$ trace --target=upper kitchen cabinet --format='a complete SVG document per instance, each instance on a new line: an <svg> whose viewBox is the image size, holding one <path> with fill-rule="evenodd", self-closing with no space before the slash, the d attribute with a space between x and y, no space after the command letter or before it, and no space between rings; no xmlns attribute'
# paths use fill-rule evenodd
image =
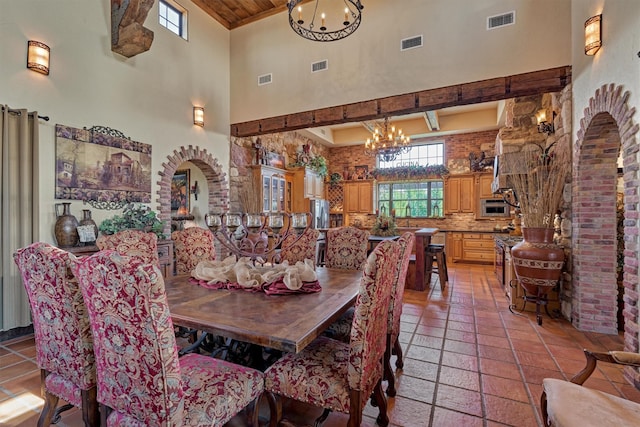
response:
<svg viewBox="0 0 640 427"><path fill-rule="evenodd" d="M496 198L492 190L493 174L491 173L485 173L478 175L478 199L489 199Z"/></svg>
<svg viewBox="0 0 640 427"><path fill-rule="evenodd" d="M303 167L294 170L294 190L297 196L312 199L324 199L324 181L322 177L310 168Z"/></svg>
<svg viewBox="0 0 640 427"><path fill-rule="evenodd" d="M263 212L292 212L292 193L293 181L291 173L281 169L264 165L253 165L249 167L253 170L254 184L261 202Z"/></svg>
<svg viewBox="0 0 640 427"><path fill-rule="evenodd" d="M310 168L303 168L305 167L293 170L293 207L295 212L305 212L309 210L309 200L320 199L325 199L324 182L323 178Z"/></svg>
<svg viewBox="0 0 640 427"><path fill-rule="evenodd" d="M345 181L343 185L344 193L344 213L373 213L373 196L374 180L357 180L355 181Z"/></svg>
<svg viewBox="0 0 640 427"><path fill-rule="evenodd" d="M446 214L461 213L473 213L476 198L475 183L475 179L474 175L453 175L445 179L445 184L444 188L445 194L445 202L444 213Z"/></svg>

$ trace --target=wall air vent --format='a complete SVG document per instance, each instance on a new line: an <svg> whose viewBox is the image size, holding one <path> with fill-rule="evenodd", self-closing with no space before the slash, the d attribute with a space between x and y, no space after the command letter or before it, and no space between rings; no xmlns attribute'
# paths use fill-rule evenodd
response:
<svg viewBox="0 0 640 427"><path fill-rule="evenodd" d="M264 85L272 83L272 73L268 73L270 74L266 74L259 76L258 77L258 86Z"/></svg>
<svg viewBox="0 0 640 427"><path fill-rule="evenodd" d="M487 30L489 30L501 27L515 24L515 11L510 11L510 12L498 15L487 17Z"/></svg>
<svg viewBox="0 0 640 427"><path fill-rule="evenodd" d="M423 35L418 35L420 36L416 36L404 39L401 40L401 51L410 50L408 49L418 48L423 46Z"/></svg>
<svg viewBox="0 0 640 427"><path fill-rule="evenodd" d="M311 72L313 73L326 70L328 69L328 60L323 60L311 64Z"/></svg>

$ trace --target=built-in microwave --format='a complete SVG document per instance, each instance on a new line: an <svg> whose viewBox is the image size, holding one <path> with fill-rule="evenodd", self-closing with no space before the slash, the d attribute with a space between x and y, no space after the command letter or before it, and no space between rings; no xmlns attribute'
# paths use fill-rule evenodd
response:
<svg viewBox="0 0 640 427"><path fill-rule="evenodd" d="M480 199L480 217L510 217L510 208L508 204L502 199Z"/></svg>

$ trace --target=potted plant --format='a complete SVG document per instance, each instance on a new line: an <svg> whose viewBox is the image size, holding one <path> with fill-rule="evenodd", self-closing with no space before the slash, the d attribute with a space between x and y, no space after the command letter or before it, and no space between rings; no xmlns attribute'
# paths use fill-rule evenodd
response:
<svg viewBox="0 0 640 427"><path fill-rule="evenodd" d="M546 303L546 295L559 281L564 261L564 249L554 243L554 218L561 205L566 177L571 163L569 157L568 149L558 149L555 143L546 148L533 144L525 146L521 152L503 155L505 170L513 172L509 176L521 213L523 226L522 230L524 240L513 247L511 251L516 275L522 287L526 292L525 301L536 302L537 322L541 324L539 306Z"/></svg>
<svg viewBox="0 0 640 427"><path fill-rule="evenodd" d="M156 212L149 207L145 205L137 203L129 203L123 210L122 214L118 214L101 222L99 228L100 232L107 235L114 234L119 231L127 229L137 229L155 233L159 239L164 239L164 221L159 220Z"/></svg>

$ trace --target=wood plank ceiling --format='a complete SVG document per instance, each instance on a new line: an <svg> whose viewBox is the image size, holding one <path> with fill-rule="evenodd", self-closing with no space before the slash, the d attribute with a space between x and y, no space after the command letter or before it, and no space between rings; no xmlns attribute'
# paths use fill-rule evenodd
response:
<svg viewBox="0 0 640 427"><path fill-rule="evenodd" d="M194 3L226 28L230 30L287 10L287 0L193 0Z"/></svg>

